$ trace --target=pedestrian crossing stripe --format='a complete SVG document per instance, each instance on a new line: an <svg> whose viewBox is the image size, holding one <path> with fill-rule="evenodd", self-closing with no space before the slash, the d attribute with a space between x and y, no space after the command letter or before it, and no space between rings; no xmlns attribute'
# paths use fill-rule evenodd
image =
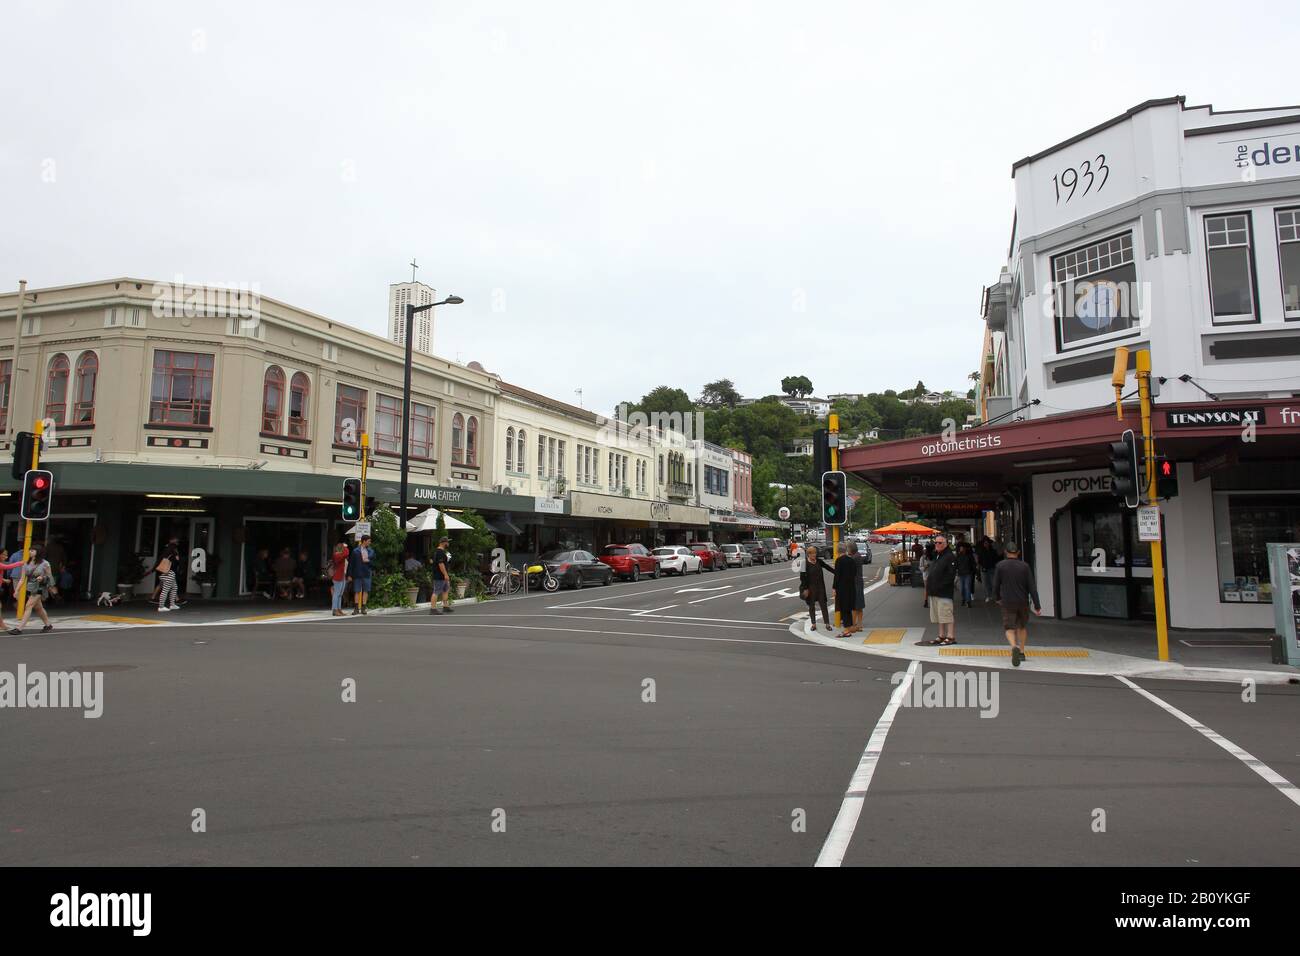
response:
<svg viewBox="0 0 1300 956"><path fill-rule="evenodd" d="M906 628L883 628L879 629L872 629L863 640L862 644L876 645L901 643L906 632Z"/></svg>
<svg viewBox="0 0 1300 956"><path fill-rule="evenodd" d="M939 648L939 654L943 656L960 657L1010 657L1010 648L971 648L967 649L950 647ZM1037 649L1030 651L1026 651L1026 657L1082 659L1090 656L1088 650L1078 649Z"/></svg>

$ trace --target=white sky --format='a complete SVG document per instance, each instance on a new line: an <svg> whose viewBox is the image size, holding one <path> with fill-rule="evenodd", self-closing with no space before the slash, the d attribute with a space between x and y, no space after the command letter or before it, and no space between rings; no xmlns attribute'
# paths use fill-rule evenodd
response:
<svg viewBox="0 0 1300 956"><path fill-rule="evenodd" d="M927 386L965 390L981 344L978 297L1004 261L1013 212L1010 164L1151 98L1180 94L1223 110L1300 102L1295 64L1300 36L1293 3L942 4L675 2L427 3L7 1L0 54L0 289L59 285L120 276L259 284L263 294L384 335L388 283L409 279L414 255L423 281L468 303L438 310L434 351L484 366L523 386L603 411L665 383L697 395L704 382L729 376L746 396L776 392L783 375L808 374L818 393Z"/></svg>

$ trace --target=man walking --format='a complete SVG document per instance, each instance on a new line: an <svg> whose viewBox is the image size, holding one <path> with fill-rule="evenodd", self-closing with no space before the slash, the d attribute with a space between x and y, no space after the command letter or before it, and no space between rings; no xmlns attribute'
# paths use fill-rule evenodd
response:
<svg viewBox="0 0 1300 956"><path fill-rule="evenodd" d="M349 570L356 604L352 613L364 615L368 613L367 608L368 596L371 588L374 552L370 545L370 535L363 535L350 557Z"/></svg>
<svg viewBox="0 0 1300 956"><path fill-rule="evenodd" d="M850 541L844 554L837 558L834 565L833 582L836 610L840 620L840 625L846 629L839 635L842 639L856 632L853 610L856 605L853 592L855 584L859 581L859 560L856 555L856 543Z"/></svg>
<svg viewBox="0 0 1300 956"><path fill-rule="evenodd" d="M430 606L430 613L454 613L451 607L449 538L442 537L432 559L432 592ZM439 607L440 598L443 606Z"/></svg>
<svg viewBox="0 0 1300 956"><path fill-rule="evenodd" d="M938 624L939 634L937 639L921 642L930 645L955 645L954 601L953 596L956 579L956 561L944 535L938 535L933 539L934 557L929 563L925 573L925 591L929 607L931 623Z"/></svg>
<svg viewBox="0 0 1300 956"><path fill-rule="evenodd" d="M1002 609L1003 626L1006 638L1011 647L1012 664L1017 668L1026 657L1025 648L1027 636L1028 614L1031 599L1035 615L1041 615L1042 611L1031 568L1020 557L1018 546L1013 544L1008 546L1005 558L995 567L993 589L995 598Z"/></svg>

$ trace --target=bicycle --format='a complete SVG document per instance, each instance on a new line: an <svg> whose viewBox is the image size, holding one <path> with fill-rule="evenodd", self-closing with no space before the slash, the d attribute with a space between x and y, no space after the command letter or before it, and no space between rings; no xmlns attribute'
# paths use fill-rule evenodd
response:
<svg viewBox="0 0 1300 956"><path fill-rule="evenodd" d="M493 574L489 583L489 593L495 595L516 594L523 589L523 574L511 564L507 568Z"/></svg>

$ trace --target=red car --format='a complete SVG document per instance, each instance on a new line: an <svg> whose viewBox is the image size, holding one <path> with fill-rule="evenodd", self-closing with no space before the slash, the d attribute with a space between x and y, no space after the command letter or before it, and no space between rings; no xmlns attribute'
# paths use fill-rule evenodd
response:
<svg viewBox="0 0 1300 956"><path fill-rule="evenodd" d="M599 557L599 561L609 566L615 574L634 582L638 580L643 573L657 579L660 573L658 560L643 545L635 544L612 544L607 546Z"/></svg>
<svg viewBox="0 0 1300 956"><path fill-rule="evenodd" d="M711 541L692 542L687 545L701 560L702 567L707 570L722 570L726 568L726 560L717 544Z"/></svg>

